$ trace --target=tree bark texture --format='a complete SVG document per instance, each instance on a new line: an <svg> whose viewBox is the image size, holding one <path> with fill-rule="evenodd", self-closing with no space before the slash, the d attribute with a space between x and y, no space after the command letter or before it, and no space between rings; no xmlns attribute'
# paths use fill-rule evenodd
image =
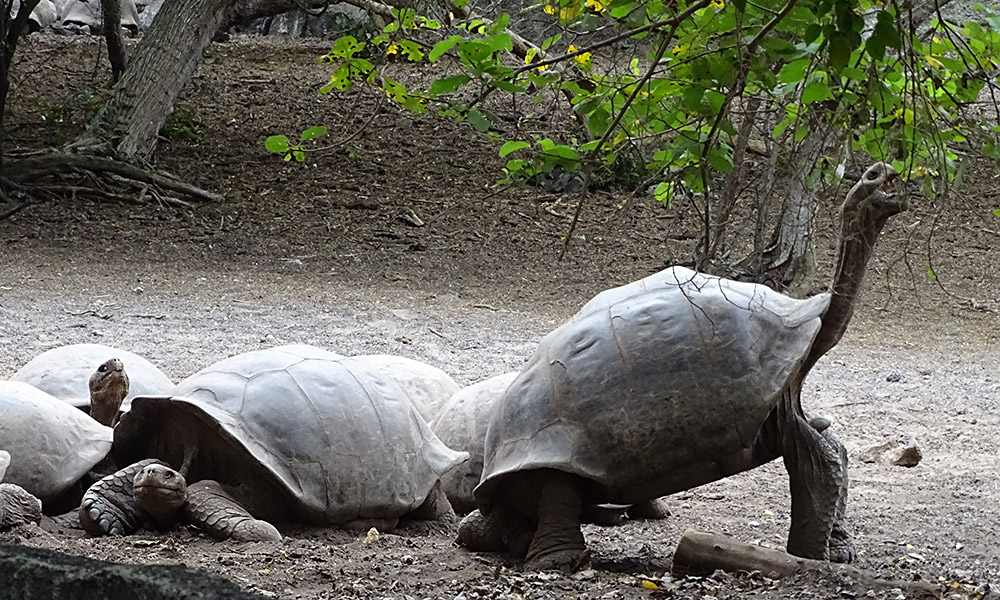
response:
<svg viewBox="0 0 1000 600"><path fill-rule="evenodd" d="M909 598L937 598L942 595L937 586L923 582L884 580L875 577L870 573L848 565L801 558L780 551L742 543L728 536L692 530L688 530L683 535L674 553L671 573L678 577L692 575L698 576L709 575L718 570L729 572L751 572L756 571L769 578L782 578L808 571L832 575L843 574L865 586L888 588L901 588Z"/></svg>
<svg viewBox="0 0 1000 600"><path fill-rule="evenodd" d="M828 146L830 130L815 118L803 142L795 151L791 162L792 170L780 212L780 220L774 232L770 246L764 253L762 262L750 271L757 273L757 281L793 297L804 297L813 285L816 273L816 264L812 239L818 202L815 192L807 187L807 181L813 170L817 160Z"/></svg>
<svg viewBox="0 0 1000 600"><path fill-rule="evenodd" d="M226 17L228 10L239 0L172 0L164 3L122 75L112 90L110 98L91 123L87 131L72 146L78 150L95 151L99 154L111 154L121 159L149 159L155 149L158 134L183 87L192 76L203 54Z"/></svg>
<svg viewBox="0 0 1000 600"><path fill-rule="evenodd" d="M23 0L15 16L11 17L12 0L1 0L0 5L0 48L0 174L3 173L4 128L6 108L6 101L9 90L9 71L20 33L25 29L30 14L40 0Z"/></svg>
<svg viewBox="0 0 1000 600"><path fill-rule="evenodd" d="M124 44L121 29L121 7L120 0L101 0L102 18L102 24L108 51L109 61L112 68L112 81L117 82L125 69L126 57Z"/></svg>

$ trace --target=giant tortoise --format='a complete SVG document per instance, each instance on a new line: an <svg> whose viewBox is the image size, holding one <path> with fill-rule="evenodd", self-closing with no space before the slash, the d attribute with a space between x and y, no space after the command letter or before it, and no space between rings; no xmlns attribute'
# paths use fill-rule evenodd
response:
<svg viewBox="0 0 1000 600"><path fill-rule="evenodd" d="M121 411L128 411L132 397L139 395L160 395L169 393L174 384L162 371L146 359L131 352L99 344L71 344L50 349L37 356L20 368L12 380L28 383L85 411L89 411L91 397L88 384L98 366L113 358L119 359L129 375L129 391L121 407Z"/></svg>
<svg viewBox="0 0 1000 600"><path fill-rule="evenodd" d="M239 505L228 507L270 522L294 521L350 527L375 525L384 530L393 528L401 516L412 515L436 517L449 507L438 483L442 475L468 457L445 447L433 434L398 385L389 378L350 359L312 346L297 345L250 352L223 360L180 382L169 397L137 397L115 430L113 456L120 466L155 457L172 468L188 482L213 481ZM108 485L100 494L88 495L81 507L81 521L91 532L131 532L143 519L124 516L118 507L131 503L141 471L132 481L133 489ZM225 508L197 523L219 538L228 536L224 522L231 513ZM142 477L165 479L167 471L156 465L158 475L150 473Z"/></svg>
<svg viewBox="0 0 1000 600"><path fill-rule="evenodd" d="M112 443L112 429L102 424L68 404L24 382L2 381L0 385L0 448L10 453L11 461L6 473L5 481L19 485L42 500L46 513L56 513L76 505L82 491L76 484L107 455Z"/></svg>
<svg viewBox="0 0 1000 600"><path fill-rule="evenodd" d="M906 207L881 189L897 175L888 164L875 163L850 191L843 206L839 261L832 291L806 300L791 299L762 285L727 280L676 267L601 295L562 326L547 335L493 410L486 440L483 479L474 494L483 514L463 522L460 533L468 546L488 549L493 536L478 536L482 528L497 528L508 552L527 559L527 568L570 570L587 551L580 524L582 508L593 502L636 503L702 485L761 465L782 455L789 474L792 504L787 550L798 556L847 562L856 556L845 518L847 483L846 450L825 428L811 426L799 402L803 379L819 357L836 344L846 329L872 248L886 220Z"/></svg>
<svg viewBox="0 0 1000 600"><path fill-rule="evenodd" d="M90 33L99 34L103 31L103 15L100 1L88 0L69 0L63 10L61 22L63 27L82 30L86 28ZM120 7L120 26L126 29L134 36L139 30L139 14L134 0L121 0Z"/></svg>

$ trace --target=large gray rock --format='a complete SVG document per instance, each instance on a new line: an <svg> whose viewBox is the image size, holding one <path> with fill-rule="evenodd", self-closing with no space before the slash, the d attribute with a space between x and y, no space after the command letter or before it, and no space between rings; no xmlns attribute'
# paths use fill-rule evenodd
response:
<svg viewBox="0 0 1000 600"><path fill-rule="evenodd" d="M264 597L242 591L233 583L213 574L177 565L126 565L68 555L45 549L10 545L0 545L0 596L20 600L79 600L136 598L146 600L252 600Z"/></svg>

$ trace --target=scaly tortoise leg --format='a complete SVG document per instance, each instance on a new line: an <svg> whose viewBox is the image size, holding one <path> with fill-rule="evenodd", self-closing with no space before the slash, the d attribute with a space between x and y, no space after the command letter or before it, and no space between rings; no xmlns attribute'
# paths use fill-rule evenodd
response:
<svg viewBox="0 0 1000 600"><path fill-rule="evenodd" d="M154 459L145 459L102 478L91 486L84 494L79 511L80 524L90 534L95 536L112 535L127 535L133 533L143 524L145 517L135 499L133 492L133 484L135 476L148 465L164 465L161 461Z"/></svg>

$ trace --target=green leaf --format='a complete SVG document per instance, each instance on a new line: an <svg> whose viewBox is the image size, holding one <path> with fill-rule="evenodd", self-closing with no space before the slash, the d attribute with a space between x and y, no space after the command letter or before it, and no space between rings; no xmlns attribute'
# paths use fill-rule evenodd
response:
<svg viewBox="0 0 1000 600"><path fill-rule="evenodd" d="M487 34L495 34L503 32L507 29L511 17L506 13L501 13L487 29Z"/></svg>
<svg viewBox="0 0 1000 600"><path fill-rule="evenodd" d="M305 151L297 150L293 150L291 154L297 162L304 162L306 157Z"/></svg>
<svg viewBox="0 0 1000 600"><path fill-rule="evenodd" d="M932 280L936 280L936 278L937 278L932 266L929 265L927 268L928 277Z"/></svg>
<svg viewBox="0 0 1000 600"><path fill-rule="evenodd" d="M591 134L596 137L603 136L609 126L610 118L610 114L602 107L601 107L594 110L587 121L587 126Z"/></svg>
<svg viewBox="0 0 1000 600"><path fill-rule="evenodd" d="M809 104L815 102L833 98L833 94L828 85L821 81L811 81L803 90L801 101L804 104Z"/></svg>
<svg viewBox="0 0 1000 600"><path fill-rule="evenodd" d="M467 114L467 118L470 124L479 132L484 133L490 128L490 123L486 117L477 108L473 107Z"/></svg>
<svg viewBox="0 0 1000 600"><path fill-rule="evenodd" d="M550 149L546 150L546 154L573 161L579 161L579 154L574 150L568 146L564 145L556 145Z"/></svg>
<svg viewBox="0 0 1000 600"><path fill-rule="evenodd" d="M453 93L471 80L470 76L463 74L451 76L439 79L433 82L430 87L428 93L431 96L435 97L442 94L448 94Z"/></svg>
<svg viewBox="0 0 1000 600"><path fill-rule="evenodd" d="M995 209L994 212L994 214L998 217L1000 217L1000 209Z"/></svg>
<svg viewBox="0 0 1000 600"><path fill-rule="evenodd" d="M462 36L454 35L437 43L433 48L428 55L428 59L432 62L436 62L439 58L458 43L463 40Z"/></svg>
<svg viewBox="0 0 1000 600"><path fill-rule="evenodd" d="M654 191L654 196L658 202L669 208L671 202L673 197L675 184L672 182L660 182L656 187Z"/></svg>
<svg viewBox="0 0 1000 600"><path fill-rule="evenodd" d="M304 142L326 135L327 131L328 131L326 126L315 126L307 129L303 131L300 137L300 141Z"/></svg>
<svg viewBox="0 0 1000 600"><path fill-rule="evenodd" d="M288 151L289 147L288 141L289 141L287 137L283 135L269 136L265 141L265 147L269 152L282 154Z"/></svg>
<svg viewBox="0 0 1000 600"><path fill-rule="evenodd" d="M804 79L807 70L812 59L804 58L787 63L782 67L778 74L778 80L784 83L796 83Z"/></svg>
<svg viewBox="0 0 1000 600"><path fill-rule="evenodd" d="M611 9L610 13L612 17L616 19L620 19L626 16L631 12L633 8L633 2L629 2L624 4L617 6Z"/></svg>
<svg viewBox="0 0 1000 600"><path fill-rule="evenodd" d="M851 55L852 49L848 36L838 35L830 39L828 50L829 54L829 62L832 70L838 73L845 67L846 67Z"/></svg>
<svg viewBox="0 0 1000 600"><path fill-rule="evenodd" d="M561 33L558 33L543 41L541 48L543 52L549 49L553 45L557 43L561 39L562 35Z"/></svg>
<svg viewBox="0 0 1000 600"><path fill-rule="evenodd" d="M508 141L504 143L499 152L499 157L503 158L518 150L531 147L528 142L520 141Z"/></svg>

